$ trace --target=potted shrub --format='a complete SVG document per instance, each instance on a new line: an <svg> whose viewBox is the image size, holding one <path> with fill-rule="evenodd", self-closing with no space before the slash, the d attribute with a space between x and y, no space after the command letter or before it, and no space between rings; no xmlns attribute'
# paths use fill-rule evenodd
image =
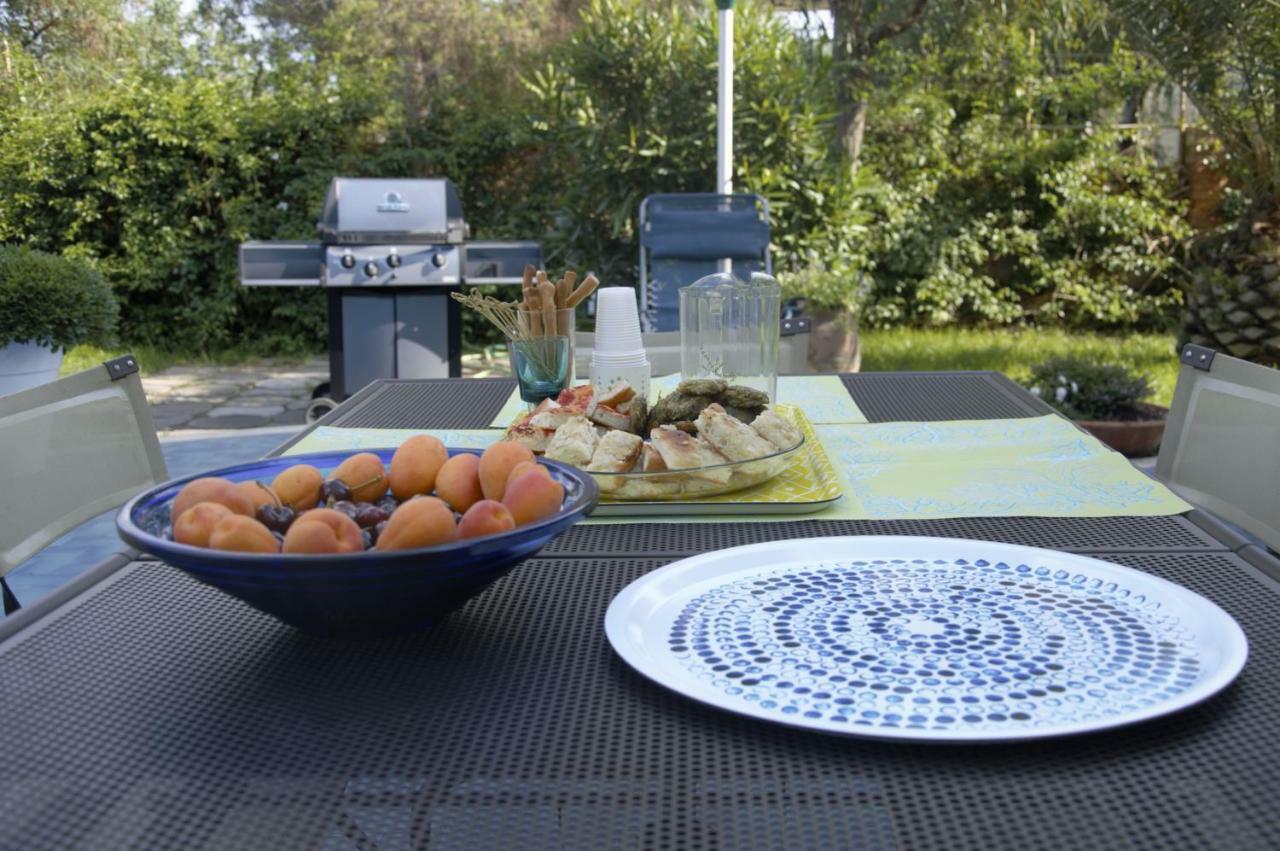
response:
<svg viewBox="0 0 1280 851"><path fill-rule="evenodd" d="M1121 366L1096 364L1077 358L1057 358L1047 361L1034 369L1027 384L1029 390L1062 413L1072 419L1108 446L1130 457L1153 455L1157 451L1162 437L1168 409L1142 401L1151 394L1148 379Z"/></svg>
<svg viewBox="0 0 1280 851"><path fill-rule="evenodd" d="M12 393L56 379L66 349L82 343L109 344L116 326L118 307L112 291L101 275L84 262L17 246L0 246L0 395Z"/></svg>
<svg viewBox="0 0 1280 851"><path fill-rule="evenodd" d="M803 299L805 313L812 318L808 368L817 372L857 372L860 368L861 355L859 333L859 320L869 288L866 273L850 264L825 261L816 251L809 251L800 269L778 275L785 294L789 297Z"/></svg>

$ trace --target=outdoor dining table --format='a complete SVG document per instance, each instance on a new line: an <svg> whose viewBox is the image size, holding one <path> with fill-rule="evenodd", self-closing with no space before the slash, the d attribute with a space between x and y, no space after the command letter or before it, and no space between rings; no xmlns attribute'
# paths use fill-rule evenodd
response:
<svg viewBox="0 0 1280 851"><path fill-rule="evenodd" d="M1280 715L1280 562L1201 511L1168 516L1042 517L664 523L645 521L576 526L427 634L359 642L311 638L142 554L123 553L0 625L0 848L179 848L364 849L531 848L1260 848L1280 845ZM608 602L633 579L679 558L719 548L789 538L870 534L922 535L998 541L1064 550L1127 565L1179 583L1215 602L1238 621L1250 642L1250 659L1238 680L1223 693L1182 713L1108 732L1008 745L921 745L821 735L725 713L667 691L632 671L612 651L601 625ZM842 384L870 423L1037 417L1050 409L1001 375L987 372L842 375ZM345 428L485 428L512 392L509 380L376 381L331 413L318 425Z"/></svg>

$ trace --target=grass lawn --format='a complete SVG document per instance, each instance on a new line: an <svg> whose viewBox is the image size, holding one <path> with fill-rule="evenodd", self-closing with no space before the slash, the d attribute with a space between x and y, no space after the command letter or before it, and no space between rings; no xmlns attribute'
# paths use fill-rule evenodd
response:
<svg viewBox="0 0 1280 851"><path fill-rule="evenodd" d="M1024 380L1033 366L1051 357L1065 355L1079 355L1098 362L1124 365L1150 377L1154 389L1150 402L1167 406L1172 396L1179 367L1175 337L1171 334L1134 334L1113 336L1056 330L870 329L861 333L863 371L876 371L997 370L1018 381Z"/></svg>
<svg viewBox="0 0 1280 851"><path fill-rule="evenodd" d="M181 365L185 366L216 365L228 366L253 363L264 359L261 355L242 349L233 349L212 353L194 353L187 351L173 351L144 345L134 346L123 345L108 349L83 344L68 350L59 373L63 376L90 368L126 353L133 353L138 360L143 375L153 375L173 366ZM284 365L303 362L304 358L271 357L272 363Z"/></svg>

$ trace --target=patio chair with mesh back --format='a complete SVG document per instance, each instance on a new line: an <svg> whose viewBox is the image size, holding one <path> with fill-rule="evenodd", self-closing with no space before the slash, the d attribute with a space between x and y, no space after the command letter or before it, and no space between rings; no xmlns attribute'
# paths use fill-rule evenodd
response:
<svg viewBox="0 0 1280 851"><path fill-rule="evenodd" d="M147 486L167 480L168 476L141 383L136 358L126 355L84 372L0 398L0 560L0 578L6 615L19 607L4 578L9 571L76 526L120 504Z"/></svg>
<svg viewBox="0 0 1280 851"><path fill-rule="evenodd" d="M649 195L641 204L639 212L640 250L640 282L642 322L646 331L676 331L679 327L679 289L719 270L721 259L731 259L733 273L746 280L752 272L772 272L769 249L771 234L768 205L762 197L752 194L685 193Z"/></svg>
<svg viewBox="0 0 1280 851"><path fill-rule="evenodd" d="M1264 542L1270 549L1280 551L1280 371L1233 358L1196 345L1184 345L1181 354L1182 365L1157 461L1156 476L1186 500L1234 524Z"/></svg>

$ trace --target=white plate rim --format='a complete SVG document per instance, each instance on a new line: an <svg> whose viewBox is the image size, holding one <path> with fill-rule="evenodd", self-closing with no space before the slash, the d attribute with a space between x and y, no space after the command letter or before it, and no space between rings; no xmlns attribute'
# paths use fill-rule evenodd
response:
<svg viewBox="0 0 1280 851"><path fill-rule="evenodd" d="M1121 728L1181 712L1215 696L1235 680L1248 660L1249 642L1238 622L1218 605L1188 588L1130 567L1072 553L1021 545L967 539L920 536L837 536L804 538L758 543L703 553L673 562L635 579L613 598L604 617L605 634L614 651L634 670L655 683L687 699L728 712L772 724L840 737L937 744L995 744L1065 737ZM816 546L827 551L816 560L898 558L922 558L921 554L907 555L893 550L909 547L945 547L953 557L1034 563L1038 566L1093 570L1122 577L1132 590L1161 593L1162 600L1196 608L1202 616L1218 620L1222 631L1214 634L1226 647L1223 661L1211 675L1177 697L1134 713L1072 725L1067 729L1043 728L1035 730L1012 728L1007 735L981 731L945 733L907 728L838 727L801 718L791 719L765 713L749 704L692 693L664 679L662 665L629 634L640 627L629 615L645 603L646 596L659 593L660 585L724 564L720 577L760 567L743 561L749 557L785 556L788 561L806 558L797 551ZM829 555L835 547L858 547L853 555ZM714 573L693 580L699 582L716 577Z"/></svg>

